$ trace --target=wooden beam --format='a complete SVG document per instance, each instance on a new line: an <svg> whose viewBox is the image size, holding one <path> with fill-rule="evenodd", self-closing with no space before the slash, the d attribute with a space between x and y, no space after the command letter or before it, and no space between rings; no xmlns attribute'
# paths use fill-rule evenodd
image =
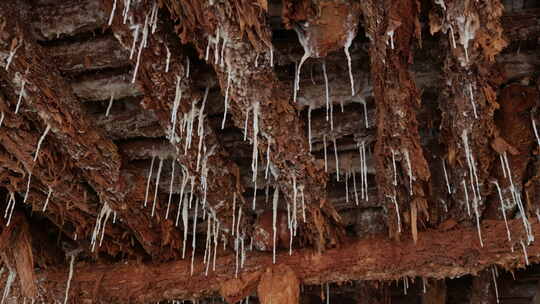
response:
<svg viewBox="0 0 540 304"><path fill-rule="evenodd" d="M524 250L518 250L521 245L519 241L508 242L506 235L506 227L504 221L483 221L481 228L485 236L484 247L479 246L476 228L462 228L450 231L431 231L419 232L418 242L414 244L411 239L399 241L393 241L383 237L351 241L339 248L326 250L323 254L310 249L297 250L291 255L287 252L280 252L277 256L277 264L286 265L295 272L302 284L312 285L357 280L391 281L401 279L405 276L439 279L475 274L493 265L506 269L515 269L525 266ZM137 262L123 262L115 265L107 264L90 264L80 263L76 265L70 294L81 303L96 296L97 301L143 303L176 299L186 299L214 295L222 285L235 278L235 254L217 258L216 272L210 271L207 277L204 272L205 266L200 258L196 259L194 266L194 274L190 275L191 261L177 261L159 264L141 264ZM43 270L38 273L38 286L43 292L43 299L48 302L61 299L63 294L68 268L51 270ZM265 268L272 265L272 254L252 252L247 254L244 268L239 271L238 278L248 286L250 281L257 283ZM521 219L509 221L509 225L514 241L525 236ZM529 263L536 263L540 261L540 243L535 242L526 248ZM540 223L535 222L531 225L535 234L540 233ZM449 233L459 236L459 240L448 237ZM99 286L96 291L96 281Z"/></svg>

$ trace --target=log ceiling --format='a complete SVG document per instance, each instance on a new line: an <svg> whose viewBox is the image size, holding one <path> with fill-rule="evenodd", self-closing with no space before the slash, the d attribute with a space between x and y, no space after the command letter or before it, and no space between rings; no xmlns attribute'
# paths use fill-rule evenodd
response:
<svg viewBox="0 0 540 304"><path fill-rule="evenodd" d="M532 0L405 0L401 1L273 0L182 1L178 0L2 0L0 8L0 228L0 302L91 303L178 303L183 300L202 303L236 303L250 298L257 303L424 303L535 303L538 299L540 248L535 239L540 219L539 101L540 97L540 4Z"/></svg>

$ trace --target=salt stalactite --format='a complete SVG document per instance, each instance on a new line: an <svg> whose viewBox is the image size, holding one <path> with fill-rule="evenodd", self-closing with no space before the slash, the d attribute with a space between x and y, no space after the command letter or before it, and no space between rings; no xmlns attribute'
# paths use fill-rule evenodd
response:
<svg viewBox="0 0 540 304"><path fill-rule="evenodd" d="M124 0L123 20L123 24L126 24L129 14L129 10L131 5L131 0Z"/></svg>
<svg viewBox="0 0 540 304"><path fill-rule="evenodd" d="M215 44L214 51L214 64L218 64L219 60L219 48L220 34L221 32L219 27L217 27L216 30Z"/></svg>
<svg viewBox="0 0 540 304"><path fill-rule="evenodd" d="M464 188L465 199L467 210L468 215L469 217L471 216L469 200L467 188L465 180L462 180L463 190Z"/></svg>
<svg viewBox="0 0 540 304"><path fill-rule="evenodd" d="M157 5L157 1L154 1L153 7L152 7L150 23L151 27L152 28L151 33L154 34L157 28L158 10Z"/></svg>
<svg viewBox="0 0 540 304"><path fill-rule="evenodd" d="M469 174L471 185L473 191L474 199L481 200L480 196L481 196L476 167L475 162L470 149L469 147L468 140L467 130L465 129L464 128L462 135L462 139L464 144L466 155L467 162L469 167Z"/></svg>
<svg viewBox="0 0 540 304"><path fill-rule="evenodd" d="M236 203L236 190L233 194L233 201L232 218L231 235L234 236L235 234L235 219L236 213L235 215Z"/></svg>
<svg viewBox="0 0 540 304"><path fill-rule="evenodd" d="M11 49L7 59L6 58L6 63L5 70L8 71L14 57L18 49L22 44L23 43L19 43L17 46Z"/></svg>
<svg viewBox="0 0 540 304"><path fill-rule="evenodd" d="M403 153L404 154L407 165L407 169L409 177L409 190L411 197L413 194L412 181L414 180L411 163L410 161L409 152L408 150L404 150Z"/></svg>
<svg viewBox="0 0 540 304"><path fill-rule="evenodd" d="M326 69L326 65L324 61L323 60L322 67L325 84L325 97L326 111L326 121L330 120L329 119L330 100L329 87L328 77L327 74Z"/></svg>
<svg viewBox="0 0 540 304"><path fill-rule="evenodd" d="M220 222L215 219L215 223L214 227L215 231L214 232L214 247L213 264L212 268L214 272L216 269L216 263L218 244L218 239L220 226Z"/></svg>
<svg viewBox="0 0 540 304"><path fill-rule="evenodd" d="M185 75L186 79L189 79L190 73L190 61L189 57L186 57L186 73Z"/></svg>
<svg viewBox="0 0 540 304"><path fill-rule="evenodd" d="M116 8L117 6L117 0L114 0L113 5L110 16L108 22L108 26L111 26L113 22L114 17Z"/></svg>
<svg viewBox="0 0 540 304"><path fill-rule="evenodd" d="M270 139L267 139L267 143L266 160L265 177L265 178L267 181L269 176L270 160L270 150L271 144Z"/></svg>
<svg viewBox="0 0 540 304"><path fill-rule="evenodd" d="M344 47L344 51L347 58L349 74L350 81L351 87L351 96L355 96L354 83L354 79L352 71L352 62L349 50L353 40L355 36L355 31L350 31L348 34Z"/></svg>
<svg viewBox="0 0 540 304"><path fill-rule="evenodd" d="M205 88L205 92L202 103L201 107L199 110L198 124L197 133L199 141L198 144L198 151L196 165L196 169L198 172L200 167L201 153L201 149L203 145L204 141L204 111L207 98L208 97L209 87Z"/></svg>
<svg viewBox="0 0 540 304"><path fill-rule="evenodd" d="M42 212L45 212L51 197L52 193L52 189L50 186L48 189L48 193L46 199L46 200L43 207Z"/></svg>
<svg viewBox="0 0 540 304"><path fill-rule="evenodd" d="M445 161L446 160L442 159L442 165L445 179L447 188L448 194L451 194L451 189L447 172L446 168Z"/></svg>
<svg viewBox="0 0 540 304"><path fill-rule="evenodd" d="M349 191L348 184L349 174L350 174L347 170L345 173L345 188L346 192L345 190L346 198L346 203L349 203Z"/></svg>
<svg viewBox="0 0 540 304"><path fill-rule="evenodd" d="M29 193L31 180L32 176L32 172L29 172L28 177L28 179L26 187L25 195L23 201L23 203L26 203Z"/></svg>
<svg viewBox="0 0 540 304"><path fill-rule="evenodd" d="M188 204L187 197L185 197L182 206L182 212L183 232L184 232L183 237L182 257L183 260L185 258L186 246L187 239L188 233Z"/></svg>
<svg viewBox="0 0 540 304"><path fill-rule="evenodd" d="M171 53L168 47L166 45L166 60L165 73L168 73L170 65Z"/></svg>
<svg viewBox="0 0 540 304"><path fill-rule="evenodd" d="M465 16L460 16L456 18L456 19L459 30L459 37L460 35L459 43L463 46L465 55L466 63L469 63L468 48L469 41L474 40L476 30L475 26L477 27L473 18L468 18Z"/></svg>
<svg viewBox="0 0 540 304"><path fill-rule="evenodd" d="M274 67L274 50L272 45L270 48L270 66L273 67Z"/></svg>
<svg viewBox="0 0 540 304"><path fill-rule="evenodd" d="M301 185L297 188L299 188L301 198L302 212L303 222L305 223L306 221L305 202L304 187L305 186Z"/></svg>
<svg viewBox="0 0 540 304"><path fill-rule="evenodd" d="M534 132L536 140L540 148L540 137L537 129L536 124L534 117L531 112L531 119ZM0 127L1 125L1 117L0 119ZM3 113L2 114L3 116Z"/></svg>
<svg viewBox="0 0 540 304"><path fill-rule="evenodd" d="M296 70L294 88L293 101L296 102L297 98L297 94L299 90L301 69L304 63L311 55L311 51L307 39L302 31L303 30L296 27L293 29L296 31L299 41L302 46L304 50L304 53L300 60L300 61Z"/></svg>
<svg viewBox="0 0 540 304"><path fill-rule="evenodd" d="M496 186L500 201L501 206L501 210L505 224L506 227L508 240L511 242L511 236L507 220L504 202L501 189L498 182L496 181L491 182Z"/></svg>
<svg viewBox="0 0 540 304"><path fill-rule="evenodd" d="M193 229L192 236L193 234L192 241L192 247L191 266L190 271L191 277L193 274L194 266L194 259L196 248L196 229L197 225L198 209L199 201L198 203L198 199L195 203L195 211L193 219Z"/></svg>
<svg viewBox="0 0 540 304"><path fill-rule="evenodd" d="M492 275L494 287L496 298L497 303L500 303L499 296L498 287L497 283L496 266L492 266L491 271L492 269Z"/></svg>
<svg viewBox="0 0 540 304"><path fill-rule="evenodd" d="M424 277L422 277L422 284L423 286L422 287L424 295L427 291L427 287L426 289L427 281L426 283L427 279Z"/></svg>
<svg viewBox="0 0 540 304"><path fill-rule="evenodd" d="M399 206L397 202L396 196L394 195L387 195L387 197L391 199L391 200L394 204L396 212L397 220L398 229L398 233L401 233L401 219L400 215Z"/></svg>
<svg viewBox="0 0 540 304"><path fill-rule="evenodd" d="M479 200L475 199L473 201L473 208L475 215L476 220L477 228L478 235L481 247L484 247L483 242L480 224L480 217L478 209Z"/></svg>
<svg viewBox="0 0 540 304"><path fill-rule="evenodd" d="M136 63L134 70L133 75L131 82L131 83L135 83L137 75L141 57L143 49L146 47L147 43L149 28L148 15L146 15L145 19L141 41L139 45L138 53Z"/></svg>
<svg viewBox="0 0 540 304"><path fill-rule="evenodd" d="M225 49L228 42L228 38L225 36L224 38L223 36L223 41L221 50L220 59L220 66L223 67L224 65L224 61Z"/></svg>
<svg viewBox="0 0 540 304"><path fill-rule="evenodd" d="M355 200L356 207L357 206L359 205L358 193L357 191L356 176L356 172L354 171L352 172L353 184L353 188Z"/></svg>
<svg viewBox="0 0 540 304"><path fill-rule="evenodd" d="M404 294L407 295L407 293L409 286L408 277L403 277L403 284L404 290Z"/></svg>
<svg viewBox="0 0 540 304"><path fill-rule="evenodd" d="M293 174L292 176L293 182L293 205L292 216L291 221L294 232L293 235L296 236L297 226L297 201L298 193L296 179L296 175Z"/></svg>
<svg viewBox="0 0 540 304"><path fill-rule="evenodd" d="M179 197L177 213L176 217L175 226L178 226L179 219L182 208L182 203L184 199L184 193L189 177L187 170L183 166L182 169L183 171L181 184L180 191L180 197Z"/></svg>
<svg viewBox="0 0 540 304"><path fill-rule="evenodd" d="M393 30L388 32L387 31L387 36L389 36L391 49L393 50L394 48L394 36L395 32Z"/></svg>
<svg viewBox="0 0 540 304"><path fill-rule="evenodd" d="M252 206L252 210L256 210L256 206L257 192L257 182L255 179L254 183L253 194Z"/></svg>
<svg viewBox="0 0 540 304"><path fill-rule="evenodd" d="M211 246L210 241L212 237L211 228L212 223L211 220L211 216L209 215L207 219L207 229L205 246L205 250L203 258L203 264L207 264L207 258L209 255L209 249L211 252ZM207 271L206 274L207 276ZM210 250L209 248L210 246Z"/></svg>
<svg viewBox="0 0 540 304"><path fill-rule="evenodd" d="M169 190L169 195L166 212L165 219L167 219L169 214L173 191L174 180L175 172L175 161L174 158L171 162L171 176Z"/></svg>
<svg viewBox="0 0 540 304"><path fill-rule="evenodd" d="M337 146L336 139L334 135L333 140L334 152L335 156L336 170L336 176L338 183L340 180L339 161Z"/></svg>
<svg viewBox="0 0 540 304"><path fill-rule="evenodd" d="M8 207L7 205L5 217L7 216L7 222L6 226L9 226L11 221L11 220L14 210L16 202L15 195L13 192L11 192L9 198ZM11 206L11 210L10 208Z"/></svg>
<svg viewBox="0 0 540 304"><path fill-rule="evenodd" d="M326 283L326 304L330 304L330 294L329 283Z"/></svg>
<svg viewBox="0 0 540 304"><path fill-rule="evenodd" d="M129 59L132 60L135 53L136 45L137 44L140 30L140 25L138 24L134 26L135 28L135 30L132 45L131 47Z"/></svg>
<svg viewBox="0 0 540 304"><path fill-rule="evenodd" d="M5 115L3 111L0 111L0 127L1 127L5 117Z"/></svg>
<svg viewBox="0 0 540 304"><path fill-rule="evenodd" d="M18 99L15 111L15 112L13 113L18 114L23 97L26 95L25 91L26 79L22 78L21 83L21 87L19 92Z"/></svg>
<svg viewBox="0 0 540 304"><path fill-rule="evenodd" d="M394 150L391 150L392 155L392 159L393 175L394 176L393 183L394 186L397 186L397 174L396 163L395 154L396 154Z"/></svg>
<svg viewBox="0 0 540 304"><path fill-rule="evenodd" d="M91 250L93 253L99 234L100 236L100 230L103 229L103 233L102 231L101 236L100 247L103 240L103 238L106 222L112 210L109 206L107 202L105 202L102 207L100 212L97 217L95 226L94 227L91 239ZM105 220L103 222L103 220L105 216Z"/></svg>
<svg viewBox="0 0 540 304"><path fill-rule="evenodd" d="M52 128L48 124L44 132L41 137L40 137L38 141L36 151L33 160L35 162L37 160L41 146L46 136L50 130Z"/></svg>
<svg viewBox="0 0 540 304"><path fill-rule="evenodd" d="M110 111L112 107L114 99L114 92L112 92L111 95L108 106L106 110L105 117L108 117L110 113Z"/></svg>
<svg viewBox="0 0 540 304"><path fill-rule="evenodd" d="M529 264L528 256L525 243L524 243L522 239L520 242L523 250L525 262L526 266L530 265Z"/></svg>
<svg viewBox="0 0 540 304"><path fill-rule="evenodd" d="M229 95L231 80L231 72L230 67L228 67L227 84L226 90L225 93L225 97L224 101L225 107L224 114L221 127L223 130L225 127L226 117L227 115L229 103Z"/></svg>
<svg viewBox="0 0 540 304"><path fill-rule="evenodd" d="M323 139L324 155L324 172L328 172L328 158L326 154L326 134L323 134Z"/></svg>
<svg viewBox="0 0 540 304"><path fill-rule="evenodd" d="M5 301L9 295L11 290L12 285L15 280L17 273L14 269L9 268L9 274L7 279L6 282L2 298L2 301L0 301L1 304L5 303Z"/></svg>
<svg viewBox="0 0 540 304"><path fill-rule="evenodd" d="M473 112L475 119L478 119L477 111L475 102L473 92L472 84L470 83L469 82L468 87L470 100L473 110Z"/></svg>
<svg viewBox="0 0 540 304"><path fill-rule="evenodd" d="M158 192L159 192L159 185L160 179L163 163L163 158L160 157L156 179L155 185L155 189L153 202L151 214L151 217L153 217L155 213L155 210Z"/></svg>
<svg viewBox="0 0 540 304"><path fill-rule="evenodd" d="M368 129L369 127L368 115L367 106L367 101L364 99L362 103L363 104L364 112L365 128Z"/></svg>
<svg viewBox="0 0 540 304"><path fill-rule="evenodd" d="M330 128L333 132L333 125L334 127L333 121L334 123L333 118L333 104L331 104L330 107Z"/></svg>
<svg viewBox="0 0 540 304"><path fill-rule="evenodd" d="M311 104L308 108L308 134L309 150L310 154L312 150L312 138L311 121L311 115L312 109Z"/></svg>
<svg viewBox="0 0 540 304"><path fill-rule="evenodd" d="M258 100L254 102L252 106L253 110L253 134L252 145L253 143L252 160L251 168L252 170L252 181L256 183L258 167L258 145L259 123L259 113L260 109Z"/></svg>
<svg viewBox="0 0 540 304"><path fill-rule="evenodd" d="M73 275L74 269L73 271L74 266L74 263L76 256L75 254L71 254L70 257L70 264L68 278L67 282L66 287L65 295L64 304L67 304L68 302L69 291L71 282Z"/></svg>
<svg viewBox="0 0 540 304"><path fill-rule="evenodd" d="M148 175L146 189L144 205L145 208L147 205L147 204L149 193L151 180L153 168L155 160L156 155L153 155L151 162L151 164Z"/></svg>
<svg viewBox="0 0 540 304"><path fill-rule="evenodd" d="M246 109L246 113L245 117L243 134L244 134L243 140L246 141L247 139L248 128L248 124L250 109Z"/></svg>
<svg viewBox="0 0 540 304"><path fill-rule="evenodd" d="M366 147L365 143L363 143L362 150L363 158L362 156L364 171L363 169L364 178L363 180L364 184L365 200L368 201L369 201L368 187L368 180L367 175L368 171L367 162L366 151Z"/></svg>

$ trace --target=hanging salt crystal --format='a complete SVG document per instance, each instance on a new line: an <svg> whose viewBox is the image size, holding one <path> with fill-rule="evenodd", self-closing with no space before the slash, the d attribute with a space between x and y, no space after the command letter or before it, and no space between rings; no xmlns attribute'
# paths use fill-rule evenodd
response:
<svg viewBox="0 0 540 304"><path fill-rule="evenodd" d="M329 91L329 85L325 62L323 60L322 67L325 84L325 93L326 99L325 97L326 109L326 121L330 120L329 119L330 98Z"/></svg>
<svg viewBox="0 0 540 304"><path fill-rule="evenodd" d="M163 158L160 158L155 185L154 199L153 202L151 214L151 217L153 217L155 213L155 210L158 192L159 188L159 184L161 173L162 168L163 164Z"/></svg>
<svg viewBox="0 0 540 304"><path fill-rule="evenodd" d="M149 193L150 185L152 174L155 159L155 155L153 155L151 162L150 170L149 171L147 181L145 197L144 206L145 208L147 205L148 197Z"/></svg>
<svg viewBox="0 0 540 304"><path fill-rule="evenodd" d="M50 186L48 189L48 193L46 199L46 200L43 207L42 212L45 212L46 209L50 200L52 193L52 189Z"/></svg>
<svg viewBox="0 0 540 304"><path fill-rule="evenodd" d="M26 203L29 193L31 180L32 176L32 172L29 172L27 184L25 194L23 201L23 203Z"/></svg>
<svg viewBox="0 0 540 304"><path fill-rule="evenodd" d="M75 258L75 254L71 254L70 257L70 265L67 283L66 286L65 297L64 304L67 304L68 302L68 298L70 286L73 275L74 270L73 272Z"/></svg>
<svg viewBox="0 0 540 304"><path fill-rule="evenodd" d="M340 180L339 161L337 146L336 141L335 135L333 138L334 153L335 155L336 176L338 183Z"/></svg>
<svg viewBox="0 0 540 304"><path fill-rule="evenodd" d="M354 78L352 72L352 62L349 50L355 35L355 31L350 31L348 34L344 47L344 51L347 58L349 73L350 82L351 86L351 96L355 96L354 83Z"/></svg>
<svg viewBox="0 0 540 304"><path fill-rule="evenodd" d="M111 95L108 106L106 110L105 117L108 117L110 113L110 111L112 107L114 99L114 93L112 92L111 91Z"/></svg>
<svg viewBox="0 0 540 304"><path fill-rule="evenodd" d="M323 137L323 141L324 155L325 172L328 172L327 157L327 149L326 140L326 136L324 133Z"/></svg>
<svg viewBox="0 0 540 304"><path fill-rule="evenodd" d="M442 163L444 175L446 183L448 194L451 194L451 190L449 180L447 173L445 162L444 158L443 160L442 158Z"/></svg>
<svg viewBox="0 0 540 304"><path fill-rule="evenodd" d="M308 108L308 136L309 150L310 154L312 150L312 140L311 123L311 113L312 109L311 104Z"/></svg>
<svg viewBox="0 0 540 304"><path fill-rule="evenodd" d="M26 79L23 78L21 82L21 87L19 93L18 99L15 111L15 114L18 114L22 100L22 99L25 95L25 91Z"/></svg>
<svg viewBox="0 0 540 304"><path fill-rule="evenodd" d="M169 190L169 195L166 212L165 219L168 219L170 208L172 198L174 181L175 167L175 161L174 158L171 162L171 176Z"/></svg>
<svg viewBox="0 0 540 304"><path fill-rule="evenodd" d="M111 26L114 18L116 8L117 4L117 0L114 0L113 5L110 16L108 22L108 26Z"/></svg>

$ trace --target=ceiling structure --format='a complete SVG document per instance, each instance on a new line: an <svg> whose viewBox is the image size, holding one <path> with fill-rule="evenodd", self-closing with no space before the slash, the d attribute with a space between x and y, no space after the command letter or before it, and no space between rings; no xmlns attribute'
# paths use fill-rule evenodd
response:
<svg viewBox="0 0 540 304"><path fill-rule="evenodd" d="M202 303L251 301L257 303L320 303L329 297L340 303L489 303L496 298L503 303L537 303L539 247L534 234L540 229L538 135L540 4L535 1L468 0L424 1L263 0L193 1L171 0L7 0L0 2L0 199L2 208L0 232L0 287L5 287L1 302L148 303L190 300Z"/></svg>

